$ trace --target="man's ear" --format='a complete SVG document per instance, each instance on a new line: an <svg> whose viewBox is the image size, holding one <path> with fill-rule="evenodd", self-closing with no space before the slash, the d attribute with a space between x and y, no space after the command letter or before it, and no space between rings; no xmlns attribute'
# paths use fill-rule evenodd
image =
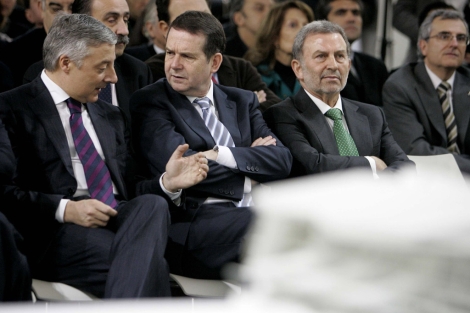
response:
<svg viewBox="0 0 470 313"><path fill-rule="evenodd" d="M62 70L65 73L69 73L71 69L74 65L73 63L68 56L64 55L61 55L58 60L58 69Z"/></svg>
<svg viewBox="0 0 470 313"><path fill-rule="evenodd" d="M425 57L427 54L428 46L428 42L426 40L422 39L419 42L419 48L421 52L421 54Z"/></svg>
<svg viewBox="0 0 470 313"><path fill-rule="evenodd" d="M291 62L291 66L298 80L301 81L303 80L303 73L301 65L299 60L295 59L294 58Z"/></svg>
<svg viewBox="0 0 470 313"><path fill-rule="evenodd" d="M212 58L211 73L216 73L218 70L222 62L223 58L222 54L220 53L216 53Z"/></svg>
<svg viewBox="0 0 470 313"><path fill-rule="evenodd" d="M243 26L245 18L244 17L241 11L238 11L233 14L233 21L236 26L239 27Z"/></svg>
<svg viewBox="0 0 470 313"><path fill-rule="evenodd" d="M167 23L164 21L159 21L158 23L158 27L159 27L165 39L166 40L169 27L168 23Z"/></svg>

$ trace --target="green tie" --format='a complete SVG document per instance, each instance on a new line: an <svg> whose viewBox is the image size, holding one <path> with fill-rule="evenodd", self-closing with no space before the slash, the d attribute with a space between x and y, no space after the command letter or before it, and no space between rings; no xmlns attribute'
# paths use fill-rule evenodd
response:
<svg viewBox="0 0 470 313"><path fill-rule="evenodd" d="M342 122L342 110L334 108L327 111L324 116L326 116L334 121L333 129L334 135L336 140L340 155L343 156L359 156L359 154L353 139L350 135L345 129Z"/></svg>

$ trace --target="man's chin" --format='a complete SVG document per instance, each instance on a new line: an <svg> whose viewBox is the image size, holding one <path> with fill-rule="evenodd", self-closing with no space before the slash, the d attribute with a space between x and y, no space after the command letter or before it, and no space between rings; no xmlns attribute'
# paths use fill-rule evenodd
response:
<svg viewBox="0 0 470 313"><path fill-rule="evenodd" d="M116 57L120 57L124 52L126 45L122 44L116 44L115 50L116 56Z"/></svg>

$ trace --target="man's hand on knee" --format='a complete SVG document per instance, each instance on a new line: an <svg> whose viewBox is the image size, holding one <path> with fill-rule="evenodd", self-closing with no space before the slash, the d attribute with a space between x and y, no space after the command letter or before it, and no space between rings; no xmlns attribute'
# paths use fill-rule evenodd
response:
<svg viewBox="0 0 470 313"><path fill-rule="evenodd" d="M93 228L106 226L108 221L110 217L117 215L117 211L105 204L100 201L93 199L87 200L75 201L69 200L65 208L64 218L64 222L74 223L81 226Z"/></svg>

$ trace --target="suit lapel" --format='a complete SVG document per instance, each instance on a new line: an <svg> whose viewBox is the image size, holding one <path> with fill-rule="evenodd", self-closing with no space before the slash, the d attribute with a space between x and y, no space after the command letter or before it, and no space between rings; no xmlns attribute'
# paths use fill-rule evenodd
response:
<svg viewBox="0 0 470 313"><path fill-rule="evenodd" d="M241 136L240 131L238 127L237 116L237 107L235 102L227 99L227 95L215 85L214 88L214 98L216 103L216 107L218 111L219 119L222 123L227 129L231 135L234 142L236 146L241 146Z"/></svg>
<svg viewBox="0 0 470 313"><path fill-rule="evenodd" d="M366 116L358 112L359 107L350 101L342 97L342 102L344 114L348 126L349 132L352 137L353 138L360 156L364 156L369 155L373 147L373 143L370 131L369 121Z"/></svg>
<svg viewBox="0 0 470 313"><path fill-rule="evenodd" d="M120 194L127 198L127 194L121 176L120 170L115 158L116 154L116 143L114 131L107 118L105 113L98 103L87 103L87 110L100 143L106 162L105 162L110 172L113 181Z"/></svg>
<svg viewBox="0 0 470 313"><path fill-rule="evenodd" d="M469 95L470 89L470 79L462 75L457 72L455 77L454 86L452 93L452 103L457 124L458 128L458 132L460 147L464 147L465 138L468 130L470 115L470 99Z"/></svg>
<svg viewBox="0 0 470 313"><path fill-rule="evenodd" d="M206 143L207 148L211 148L216 144L210 133L203 120L197 111L189 101L187 97L173 90L165 79L165 83L168 94L168 99L170 99L171 103L186 124L190 128L203 139Z"/></svg>
<svg viewBox="0 0 470 313"><path fill-rule="evenodd" d="M425 68L424 62L419 62L415 68L415 75L417 83L415 87L416 92L421 101L421 105L434 127L444 140L447 143L447 137L445 125L443 115L442 109L437 92L434 87L430 78Z"/></svg>
<svg viewBox="0 0 470 313"><path fill-rule="evenodd" d="M37 116L44 129L69 173L74 176L70 153L66 135L58 111L50 94L39 76L32 83L33 92L32 94L33 98L29 103L30 108Z"/></svg>
<svg viewBox="0 0 470 313"><path fill-rule="evenodd" d="M336 142L333 132L328 124L325 117L315 104L306 93L303 88L293 97L294 105L297 109L305 118L309 122L309 126L316 136L322 147L323 153L328 154L334 154L338 155L339 151Z"/></svg>

